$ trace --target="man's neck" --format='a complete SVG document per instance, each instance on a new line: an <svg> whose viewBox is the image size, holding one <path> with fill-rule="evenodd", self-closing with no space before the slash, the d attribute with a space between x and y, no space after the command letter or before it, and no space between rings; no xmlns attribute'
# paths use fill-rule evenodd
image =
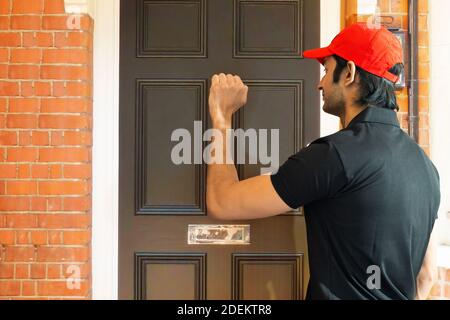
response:
<svg viewBox="0 0 450 320"><path fill-rule="evenodd" d="M340 116L340 120L342 127L342 128L346 128L350 123L356 116L367 108L367 106L354 105L350 105L345 107L344 114Z"/></svg>

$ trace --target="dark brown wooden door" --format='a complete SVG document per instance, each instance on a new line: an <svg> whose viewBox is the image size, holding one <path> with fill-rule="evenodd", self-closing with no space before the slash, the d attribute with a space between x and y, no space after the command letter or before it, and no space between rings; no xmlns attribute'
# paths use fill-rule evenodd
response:
<svg viewBox="0 0 450 320"><path fill-rule="evenodd" d="M121 2L120 128L119 299L303 299L309 272L304 218L299 211L259 221L219 222L208 217L205 202L206 164L176 165L171 161L171 150L178 143L171 141L171 133L178 128L186 128L194 135L194 121L202 121L204 130L208 127L207 101L211 75L221 72L239 74L250 89L248 103L235 118L236 126L244 128L280 129L280 163L319 136L319 95L316 88L319 74L318 64L300 57L302 50L319 46L320 9L318 0L170 0L127 0ZM188 245L188 226L205 224L250 225L250 245ZM240 176L245 179L259 173L259 165L239 165Z"/></svg>

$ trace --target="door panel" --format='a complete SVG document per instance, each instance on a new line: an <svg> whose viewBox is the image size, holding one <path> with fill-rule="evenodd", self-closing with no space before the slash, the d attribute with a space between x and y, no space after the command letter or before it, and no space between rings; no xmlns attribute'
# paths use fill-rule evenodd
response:
<svg viewBox="0 0 450 320"><path fill-rule="evenodd" d="M207 0L180 1L138 0L137 6L137 21L138 39L137 43L138 49L138 57L206 57L206 19L207 15L206 8Z"/></svg>
<svg viewBox="0 0 450 320"><path fill-rule="evenodd" d="M234 34L235 44L234 48L235 56L241 58L245 57L254 58L295 58L302 52L303 44L302 30L303 22L303 0L291 1L256 1L234 0Z"/></svg>
<svg viewBox="0 0 450 320"><path fill-rule="evenodd" d="M136 276L135 281L135 299L162 300L196 300L205 299L206 295L206 254L156 254L143 253L135 255ZM174 275L176 275L176 281L174 281Z"/></svg>
<svg viewBox="0 0 450 320"><path fill-rule="evenodd" d="M306 232L304 218L299 211L263 220L226 222L227 225L240 224L250 225L250 245L188 245L188 225L199 224L225 224L208 217L205 201L206 166L199 155L191 154L192 164L176 165L170 160L173 147L179 143L170 137L175 129L186 129L193 139L191 145L207 146L200 136L209 126L207 103L211 75L221 72L239 74L250 88L248 104L235 115L235 127L245 129L279 129L279 154L280 164L319 135L319 95L316 88L319 73L316 62L304 60L301 56L303 49L319 46L319 0L128 0L121 3L120 125L119 238L119 299L303 299L308 276ZM263 164L238 164L238 171L241 179L258 175ZM194 121L201 121L201 129L195 129Z"/></svg>
<svg viewBox="0 0 450 320"><path fill-rule="evenodd" d="M245 108L240 109L238 116L239 122L238 127L245 130L253 128L259 131L267 129L267 139L261 138L263 142L267 141L267 154L270 155L272 148L272 142L270 130L274 129L279 130L279 152L280 164L284 162L293 154L299 151L302 147L303 126L301 122L304 118L303 111L303 103L302 99L303 85L302 81L272 81L261 80L257 81L247 80L243 80L249 86L248 102ZM249 164L249 148L246 148L246 164L239 166L240 179L246 179L260 174L260 169L269 166L255 165Z"/></svg>
<svg viewBox="0 0 450 320"><path fill-rule="evenodd" d="M174 80L168 81L163 79L153 80L137 80L137 85L139 99L137 105L138 109L136 138L137 146L137 183L136 188L138 192L137 209L138 214L157 214L162 212L166 214L177 213L205 213L205 207L205 168L196 164L178 165L174 164L171 159L172 149L174 145L171 141L172 131L178 128L186 128L193 138L194 121L201 121L206 124L206 104L205 99L206 81L198 80Z"/></svg>
<svg viewBox="0 0 450 320"><path fill-rule="evenodd" d="M300 300L303 296L303 268L303 254L300 253L296 254L233 254L233 300L271 300L275 299L282 300Z"/></svg>

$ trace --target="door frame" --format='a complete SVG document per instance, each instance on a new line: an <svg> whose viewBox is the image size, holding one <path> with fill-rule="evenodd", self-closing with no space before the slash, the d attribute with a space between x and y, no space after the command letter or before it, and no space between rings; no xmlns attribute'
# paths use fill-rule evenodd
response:
<svg viewBox="0 0 450 320"><path fill-rule="evenodd" d="M117 300L118 296L118 208L119 146L119 96L120 32L120 0L95 0L95 8L92 13L95 24L94 33L94 73L93 142L92 156L93 176L92 204L92 299ZM321 45L328 45L333 38L341 29L340 20L340 0L321 0ZM320 128L321 136L331 134L339 130L339 123L338 119L321 111L320 120Z"/></svg>

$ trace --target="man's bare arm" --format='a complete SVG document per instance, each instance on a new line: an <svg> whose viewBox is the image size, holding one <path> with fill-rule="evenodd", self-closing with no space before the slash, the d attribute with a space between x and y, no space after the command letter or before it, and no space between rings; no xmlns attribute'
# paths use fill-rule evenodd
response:
<svg viewBox="0 0 450 320"><path fill-rule="evenodd" d="M421 269L417 277L416 281L417 285L416 300L425 300L429 295L433 286L436 283L438 275L437 266L437 247L435 231L433 229Z"/></svg>
<svg viewBox="0 0 450 320"><path fill-rule="evenodd" d="M242 220L264 218L284 213L291 210L279 196L273 187L269 176L261 176L242 181L239 181L236 169L230 156L226 151L227 140L227 129L231 128L232 115L246 103L248 89L238 76L220 74L213 77L209 100L209 107L213 128L221 133L222 139L213 139L211 149L215 151L214 156L221 154L222 164L209 164L207 176L207 192L206 196L208 213L213 217L224 220Z"/></svg>
<svg viewBox="0 0 450 320"><path fill-rule="evenodd" d="M208 212L213 217L224 220L243 220L264 218L284 213L291 210L278 195L274 189L269 176L260 176L238 182L219 178L222 177L231 177L232 173L226 173L227 169L218 165L210 165L208 175L207 200Z"/></svg>

